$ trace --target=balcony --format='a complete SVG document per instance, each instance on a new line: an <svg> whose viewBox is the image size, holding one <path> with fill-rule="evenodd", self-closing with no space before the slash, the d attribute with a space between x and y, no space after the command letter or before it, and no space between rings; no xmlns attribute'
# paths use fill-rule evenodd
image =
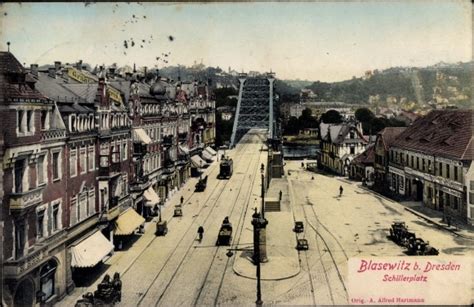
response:
<svg viewBox="0 0 474 307"><path fill-rule="evenodd" d="M44 261L49 258L48 245L44 244L46 245L38 246L38 249L16 260L5 261L3 265L4 270L3 273L5 278L18 279L40 265Z"/></svg>
<svg viewBox="0 0 474 307"><path fill-rule="evenodd" d="M106 166L99 166L99 176L102 177L113 177L119 175L121 171L121 167L120 162L113 162Z"/></svg>
<svg viewBox="0 0 474 307"><path fill-rule="evenodd" d="M38 188L27 191L18 193L12 193L8 196L10 196L10 209L12 213L21 213L25 211L29 208L35 205L43 203L43 191L44 187L40 187Z"/></svg>
<svg viewBox="0 0 474 307"><path fill-rule="evenodd" d="M41 137L42 141L48 141L61 139L66 137L66 130L62 129L56 129L52 130L48 130L42 131Z"/></svg>

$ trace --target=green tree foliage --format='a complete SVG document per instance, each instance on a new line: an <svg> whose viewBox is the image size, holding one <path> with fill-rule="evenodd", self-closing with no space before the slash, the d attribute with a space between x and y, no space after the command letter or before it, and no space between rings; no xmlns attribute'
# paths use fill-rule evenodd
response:
<svg viewBox="0 0 474 307"><path fill-rule="evenodd" d="M284 133L286 135L296 135L298 134L300 130L302 130L306 128L317 128L319 124L317 119L316 118L312 116L312 112L311 109L307 108L305 109L304 109L301 116L297 118L293 116L289 119L288 123L283 127Z"/></svg>
<svg viewBox="0 0 474 307"><path fill-rule="evenodd" d="M321 115L321 120L322 122L327 124L330 123L339 124L337 123L342 123L343 120L341 115L338 111L334 110L330 110Z"/></svg>
<svg viewBox="0 0 474 307"><path fill-rule="evenodd" d="M374 118L375 116L369 109L365 108L360 108L355 111L355 115L356 119L360 122L368 122Z"/></svg>

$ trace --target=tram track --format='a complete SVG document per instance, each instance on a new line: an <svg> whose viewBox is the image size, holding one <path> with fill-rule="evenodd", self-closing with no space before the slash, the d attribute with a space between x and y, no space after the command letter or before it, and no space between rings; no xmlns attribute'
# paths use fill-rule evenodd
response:
<svg viewBox="0 0 474 307"><path fill-rule="evenodd" d="M257 162L254 168L256 170L252 175L251 173L252 182L250 183L248 196L244 199L243 203L244 205L240 214L236 229L239 233L234 236L233 242L240 242L241 235L244 228L244 224L247 214L249 207L249 201L252 194L251 193L255 184L259 161L260 161L262 151L257 156ZM219 279L219 283L217 287L217 291L213 301L215 307L218 303L219 297L227 270L232 259L228 257L225 262L224 267L216 270L217 271L222 271L222 274ZM197 297L194 301L193 306L197 306L205 285L206 285L208 277L212 267L216 264L214 261L217 255L218 250L216 250L209 268L201 287ZM229 215L230 217L234 211L236 207L237 201L242 191L243 183L240 187L238 195ZM238 243L233 244L231 243L230 247L232 250L232 246L237 246ZM232 262L232 266L235 261L235 257Z"/></svg>
<svg viewBox="0 0 474 307"><path fill-rule="evenodd" d="M204 203L201 209L196 216L199 216L202 212L204 208L208 208L209 212L202 222L202 224L205 224L219 202L222 194L226 189L226 187L229 181L226 181L223 185L221 180L215 186L209 196ZM145 291L141 296L136 305L141 305L143 301L160 276L167 264L177 253L178 248L182 245L183 241L196 222L196 220L193 220L190 225L181 237L174 249L169 252L167 257L159 272L155 276L150 284ZM164 290L159 297L155 305L159 304L161 299L171 284L177 273L179 269L192 252L192 248L194 244L194 240L187 248L184 255L174 271ZM235 152L233 156L236 157L239 161L245 157L241 153L245 150L245 146L241 146L239 150ZM215 195L215 191L219 186L219 193ZM212 203L211 207L208 203ZM213 202L209 200L214 199Z"/></svg>

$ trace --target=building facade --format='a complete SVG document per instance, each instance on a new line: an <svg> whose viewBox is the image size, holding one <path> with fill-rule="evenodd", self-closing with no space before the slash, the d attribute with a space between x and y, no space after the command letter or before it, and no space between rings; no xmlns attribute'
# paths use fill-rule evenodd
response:
<svg viewBox="0 0 474 307"><path fill-rule="evenodd" d="M353 122L346 122L341 124L330 124L320 123L320 134L321 140L320 144L321 154L319 158L318 164L323 168L342 176L349 176L350 164L354 157L364 151L368 143L368 139L362 134L362 130L360 125Z"/></svg>
<svg viewBox="0 0 474 307"><path fill-rule="evenodd" d="M10 52L0 52L1 95L0 100L0 127L3 132L0 138L1 167L0 190L2 197L2 213L0 222L3 239L3 304L20 306L52 305L73 289L77 280L93 271L96 265L113 254L114 249L121 248L122 242L135 233L146 219L157 214L158 207L183 185L190 176L191 156L203 154L205 147L214 145L215 131L215 103L211 99L206 85L194 82L187 85L158 77L158 74L118 73L115 67L101 67L92 72L80 62L70 65L59 62L41 67L32 63L30 70L25 69ZM93 259L87 251L99 248L101 254Z"/></svg>
<svg viewBox="0 0 474 307"><path fill-rule="evenodd" d="M417 120L409 127L397 136L390 148L389 163L389 182L391 191L404 198L421 202L429 208L443 212L444 217L450 220L456 220L472 223L473 216L472 191L472 161L474 153L473 134L473 110L436 110Z"/></svg>

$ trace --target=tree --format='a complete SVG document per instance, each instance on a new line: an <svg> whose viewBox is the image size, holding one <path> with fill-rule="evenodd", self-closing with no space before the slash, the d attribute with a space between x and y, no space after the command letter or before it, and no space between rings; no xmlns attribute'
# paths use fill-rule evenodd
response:
<svg viewBox="0 0 474 307"><path fill-rule="evenodd" d="M387 125L387 121L386 119L378 118L374 117L370 122L371 131L368 132L372 135L378 134L377 133L380 131L384 129Z"/></svg>
<svg viewBox="0 0 474 307"><path fill-rule="evenodd" d="M340 113L338 111L334 110L330 110L325 113L321 115L321 120L322 122L327 124L330 123L339 124L337 123L342 123L342 117Z"/></svg>
<svg viewBox="0 0 474 307"><path fill-rule="evenodd" d="M363 123L371 121L375 116L374 115L369 109L365 108L360 108L355 111L355 116L358 121Z"/></svg>

